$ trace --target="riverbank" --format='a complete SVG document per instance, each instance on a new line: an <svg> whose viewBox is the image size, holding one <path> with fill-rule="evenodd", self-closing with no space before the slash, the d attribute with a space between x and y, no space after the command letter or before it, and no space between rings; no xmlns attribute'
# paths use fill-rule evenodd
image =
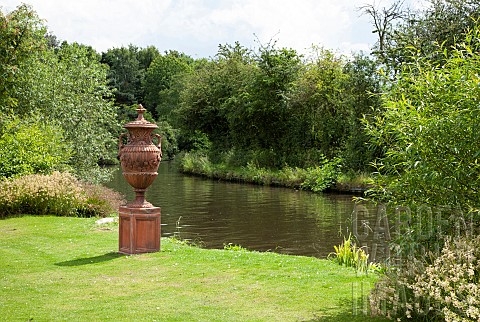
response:
<svg viewBox="0 0 480 322"><path fill-rule="evenodd" d="M0 313L4 320L19 320L52 321L59 320L150 321L372 321L361 312L367 305L367 295L377 278L374 274L356 274L353 269L338 266L330 261L307 257L282 255L271 253L250 252L233 246L230 250L210 250L189 246L168 238L162 238L162 251L157 253L128 256L118 254L118 224L112 223L97 225L94 218L34 217L25 216L0 220L0 264L2 271L0 282L0 291L2 298Z"/></svg>
<svg viewBox="0 0 480 322"><path fill-rule="evenodd" d="M276 186L316 192L333 192L340 193L357 194L361 195L371 187L372 178L368 174L362 173L342 173L334 162L327 162L316 167L307 169L287 167L279 170L274 170L258 167L252 164L245 167L236 167L230 166L224 163L219 164L213 163L205 156L199 153L185 153L179 157L178 163L180 171L185 174L201 176L206 178L236 182L249 183L270 186Z"/></svg>

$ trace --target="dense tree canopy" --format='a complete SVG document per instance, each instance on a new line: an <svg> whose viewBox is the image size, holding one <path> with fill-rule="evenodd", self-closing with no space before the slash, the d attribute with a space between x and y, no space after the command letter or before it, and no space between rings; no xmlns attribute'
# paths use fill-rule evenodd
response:
<svg viewBox="0 0 480 322"><path fill-rule="evenodd" d="M388 184L388 193L400 203L423 202L433 205L448 205L464 208L467 212L480 206L478 191L480 175L479 161L480 157L479 117L480 91L480 54L475 48L475 42L480 35L479 25L465 34L466 39L455 44L441 66L424 56L417 57L414 61L404 66L391 90L385 94L386 102L384 115L376 117L369 130L374 146L381 146L386 150L385 158L381 159L379 166L384 179ZM442 47L438 47L439 55L443 53Z"/></svg>
<svg viewBox="0 0 480 322"><path fill-rule="evenodd" d="M0 74L1 78L0 87L0 112L5 113L11 113L18 104L16 98L12 96L12 92L15 86L16 75L19 70L19 66L30 57L31 53L39 51L45 47L44 36L46 32L46 28L42 21L34 11L26 5L21 5L14 11L7 14L0 12Z"/></svg>
<svg viewBox="0 0 480 322"><path fill-rule="evenodd" d="M111 93L107 85L107 67L100 63L100 56L90 47L82 45L64 43L58 48L47 47L46 29L30 7L23 5L13 12L2 18L5 28L0 29L6 34L1 44L2 56L2 92L0 98L0 113L25 120L31 119L40 121L60 129L63 134L62 144L72 152L67 160L61 160L80 176L90 180L98 180L102 177L98 162L104 159L112 159L112 147L115 147L113 134L117 132L116 111L110 99ZM8 125L4 124L0 130L5 135ZM9 122L7 118L2 118L2 121ZM51 164L54 169L59 164ZM9 130L10 135L16 135ZM17 135L22 135L20 130ZM32 131L36 130L34 125Z"/></svg>
<svg viewBox="0 0 480 322"><path fill-rule="evenodd" d="M175 51L171 51L162 55L158 55L151 63L147 70L143 87L145 91L145 103L148 109L158 118L165 120L171 120L173 117L172 112L179 103L179 89L176 85L177 78L184 76L183 74L188 72L194 60L190 57Z"/></svg>
<svg viewBox="0 0 480 322"><path fill-rule="evenodd" d="M216 59L196 70L184 79L179 112L182 130L193 135L203 132L212 143L212 150L217 158L221 153L233 153L231 160L240 165L252 162L261 166L278 168L286 165L308 167L319 163L324 158L342 158L345 164L357 170L366 169L374 154L367 152L366 139L360 119L366 114L378 109L379 101L373 94L380 92L376 76L376 64L368 57L359 55L351 59L338 57L328 50L315 49L311 59L305 60L293 50L284 48L279 49L270 44L260 48L258 52L253 52L237 44L220 47Z"/></svg>
<svg viewBox="0 0 480 322"><path fill-rule="evenodd" d="M411 11L402 0L397 0L389 7L379 8L374 5L367 5L362 7L363 12L369 15L374 23L374 31L379 36L373 52L389 71L399 72L403 63L412 62L414 56L421 56L440 63L446 60L445 53L450 53L452 48L467 31L476 25L480 17L480 6L477 0L429 0L424 9L420 11ZM478 38L470 46L478 48L479 44ZM443 51L437 50L440 45ZM415 52L412 52L411 48L415 48Z"/></svg>
<svg viewBox="0 0 480 322"><path fill-rule="evenodd" d="M102 62L109 65L108 80L109 78L110 87L115 89L115 99L118 104L132 104L141 102L143 97L141 83L143 82L145 70L140 67L140 63L138 59L138 48L132 45L127 48L125 47L110 49L102 55Z"/></svg>

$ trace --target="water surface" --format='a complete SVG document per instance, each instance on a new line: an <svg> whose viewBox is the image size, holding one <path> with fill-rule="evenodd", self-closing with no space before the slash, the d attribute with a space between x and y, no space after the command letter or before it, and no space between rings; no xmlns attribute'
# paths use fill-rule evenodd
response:
<svg viewBox="0 0 480 322"><path fill-rule="evenodd" d="M280 253L321 257L325 257L333 250L333 246L341 243L344 235L352 230L352 213L355 207L351 195L335 194L316 194L308 192L276 187L269 187L212 180L179 174L174 162L162 162L158 170L159 174L156 180L147 190L147 200L156 206L161 207L162 237L175 235L181 238L195 241L208 248L223 248L225 244L236 244L251 250L272 251ZM118 170L111 182L107 185L125 194L129 201L133 200L133 191ZM367 226L375 222L374 212L362 213L358 221ZM373 238L371 233L366 239Z"/></svg>

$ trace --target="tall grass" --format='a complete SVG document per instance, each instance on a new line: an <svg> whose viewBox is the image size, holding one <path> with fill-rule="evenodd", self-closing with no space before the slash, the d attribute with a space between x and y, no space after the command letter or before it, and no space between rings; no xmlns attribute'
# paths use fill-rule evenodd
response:
<svg viewBox="0 0 480 322"><path fill-rule="evenodd" d="M105 217L117 211L118 207L123 201L122 195L106 187L84 183L75 178L71 173L65 173L55 172L49 175L34 174L0 181L0 218L12 215L24 214L41 215L72 216L78 216L85 217L96 216Z"/></svg>

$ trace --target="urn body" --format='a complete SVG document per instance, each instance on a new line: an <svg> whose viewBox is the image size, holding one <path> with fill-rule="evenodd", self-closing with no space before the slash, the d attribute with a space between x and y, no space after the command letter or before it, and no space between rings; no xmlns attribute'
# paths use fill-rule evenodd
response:
<svg viewBox="0 0 480 322"><path fill-rule="evenodd" d="M119 157L123 174L128 183L133 187L136 194L136 199L127 206L141 208L152 207L152 205L145 200L145 191L153 182L158 175L157 171L160 163L162 154L161 149L161 137L157 134L152 134L153 130L157 128L156 124L150 123L143 118L144 109L141 107L137 109L138 115L137 120L128 123L123 126L129 131L119 136ZM158 140L156 145L153 141L154 137ZM125 136L128 143L124 144Z"/></svg>

